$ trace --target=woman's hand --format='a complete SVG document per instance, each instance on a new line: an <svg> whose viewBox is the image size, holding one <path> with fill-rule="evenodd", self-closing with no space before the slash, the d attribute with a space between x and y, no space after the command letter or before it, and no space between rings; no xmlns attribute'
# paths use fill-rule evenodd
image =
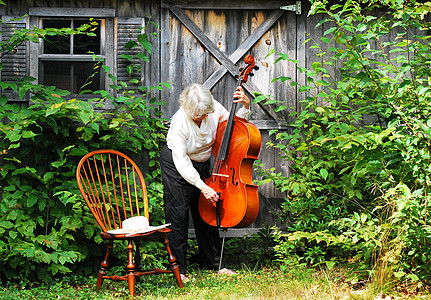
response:
<svg viewBox="0 0 431 300"><path fill-rule="evenodd" d="M201 189L201 192L208 201L212 203L217 202L219 198L218 194L212 188L208 186L206 186Z"/></svg>
<svg viewBox="0 0 431 300"><path fill-rule="evenodd" d="M240 103L245 107L243 108L249 109L250 105L250 100L246 95L242 87L240 86L238 86L236 91L234 93L234 103Z"/></svg>

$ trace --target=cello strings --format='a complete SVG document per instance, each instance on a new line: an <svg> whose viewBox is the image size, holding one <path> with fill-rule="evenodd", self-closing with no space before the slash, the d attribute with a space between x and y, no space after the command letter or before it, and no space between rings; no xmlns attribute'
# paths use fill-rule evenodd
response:
<svg viewBox="0 0 431 300"><path fill-rule="evenodd" d="M222 160L223 161L226 159L228 147L229 147L230 139L232 133L234 122L234 118L236 111L237 107L237 103L235 101L232 105L229 116L226 126L221 146L218 155L218 159ZM238 75L237 83L237 87L241 86L242 84L243 77L242 70L239 76Z"/></svg>

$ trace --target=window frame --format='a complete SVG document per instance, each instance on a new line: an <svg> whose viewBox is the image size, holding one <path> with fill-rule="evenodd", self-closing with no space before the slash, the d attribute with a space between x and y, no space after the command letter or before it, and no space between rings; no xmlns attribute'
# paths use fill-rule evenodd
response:
<svg viewBox="0 0 431 300"><path fill-rule="evenodd" d="M114 9L72 8L50 8L37 7L29 9L29 28L37 27L42 29L43 20L46 19L66 18L71 19L84 19L86 18L103 19L100 25L101 50L100 57L104 59L104 64L109 67L111 73L116 75L116 57L115 34L115 26L116 22ZM87 61L92 60L92 55L88 54L69 55L59 54L43 54L43 40L39 43L29 43L27 58L29 56L28 72L29 76L36 78L36 82L40 83L41 61L69 61L83 59ZM106 90L109 94L114 96L115 91L110 86L112 83L111 79L101 70L102 89Z"/></svg>
<svg viewBox="0 0 431 300"><path fill-rule="evenodd" d="M45 42L43 39L40 44L41 48L41 53L38 58L39 60L39 65L38 80L44 84L46 82L41 78L45 78L45 71L43 65L44 62L66 62L70 63L77 62L84 62L89 63L93 62L93 54L63 54L45 53ZM96 21L100 21L100 35L98 36L100 44L99 47L99 52L94 54L101 58L105 60L105 52L104 54L106 35L105 26L106 20L103 18L97 18ZM49 20L66 20L71 23L77 20L81 21L85 21L85 18L67 17L60 18L58 17L43 17L39 19L39 24L40 28L44 28L44 21ZM104 81L104 74L101 74L100 81L98 85L100 90L105 88ZM70 42L69 46L69 50L72 50L74 46L74 40L75 40L73 36L69 36ZM81 97L83 98L94 98L93 95L88 94ZM71 77L69 83L73 83L73 78ZM69 95L72 97L76 97L76 94Z"/></svg>

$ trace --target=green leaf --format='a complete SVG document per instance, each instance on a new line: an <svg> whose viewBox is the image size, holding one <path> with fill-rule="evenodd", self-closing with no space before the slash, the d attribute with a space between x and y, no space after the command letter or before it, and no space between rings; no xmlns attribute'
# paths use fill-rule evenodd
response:
<svg viewBox="0 0 431 300"><path fill-rule="evenodd" d="M86 225L85 227L84 225L84 234L89 238L93 237L95 228L93 227L95 226L90 226Z"/></svg>
<svg viewBox="0 0 431 300"><path fill-rule="evenodd" d="M38 200L38 207L40 211L44 211L44 210L46 207L46 199L41 198L41 199Z"/></svg>
<svg viewBox="0 0 431 300"><path fill-rule="evenodd" d="M416 282L420 281L419 277L417 275L413 274L409 274L405 277L409 278L414 282Z"/></svg>
<svg viewBox="0 0 431 300"><path fill-rule="evenodd" d="M6 96L5 95L1 95L0 98L0 107L4 107L6 104L8 100Z"/></svg>
<svg viewBox="0 0 431 300"><path fill-rule="evenodd" d="M35 205L36 204L38 200L38 196L36 196L36 195L32 193L28 195L27 200L27 207L31 207Z"/></svg>
<svg viewBox="0 0 431 300"><path fill-rule="evenodd" d="M98 134L99 132L99 125L98 124L93 122L92 124L91 122L91 126Z"/></svg>
<svg viewBox="0 0 431 300"><path fill-rule="evenodd" d="M337 30L337 27L333 26L335 27L332 27L324 32L324 35L326 35L331 33Z"/></svg>
<svg viewBox="0 0 431 300"><path fill-rule="evenodd" d="M12 240L15 240L17 238L18 234L16 231L9 231L9 238L10 236Z"/></svg>
<svg viewBox="0 0 431 300"><path fill-rule="evenodd" d="M330 18L325 18L323 19L315 26L316 28L329 21L330 21Z"/></svg>
<svg viewBox="0 0 431 300"><path fill-rule="evenodd" d="M276 112L282 111L287 109L287 106L285 105L280 105L273 110Z"/></svg>
<svg viewBox="0 0 431 300"><path fill-rule="evenodd" d="M51 164L53 167L58 168L61 166L63 166L67 160L68 159L64 158L62 159L51 163Z"/></svg>
<svg viewBox="0 0 431 300"><path fill-rule="evenodd" d="M12 173L12 175L27 174L35 174L37 173L36 169L32 168L25 166L27 167L19 168L15 169Z"/></svg>
<svg viewBox="0 0 431 300"><path fill-rule="evenodd" d="M12 222L8 221L0 221L0 227L7 229L9 229L13 227L15 225Z"/></svg>
<svg viewBox="0 0 431 300"><path fill-rule="evenodd" d="M134 48L138 46L138 43L136 41L131 40L127 41L123 48L130 49Z"/></svg>
<svg viewBox="0 0 431 300"><path fill-rule="evenodd" d="M301 86L298 90L299 93L304 92L308 90L313 89L313 87L309 86Z"/></svg>
<svg viewBox="0 0 431 300"><path fill-rule="evenodd" d="M148 40L142 39L141 38L140 43L143 47L145 49L151 54L152 49L152 45Z"/></svg>
<svg viewBox="0 0 431 300"><path fill-rule="evenodd" d="M9 144L11 145L7 148L10 149L18 148L22 145L20 143L15 143L17 144Z"/></svg>
<svg viewBox="0 0 431 300"><path fill-rule="evenodd" d="M53 179L54 179L57 174L58 173L51 172L47 172L43 175L42 179L43 177L43 182L46 184L52 180Z"/></svg>
<svg viewBox="0 0 431 300"><path fill-rule="evenodd" d="M321 170L320 168L320 174L324 180L326 180L328 176L328 172L327 170L322 168Z"/></svg>
<svg viewBox="0 0 431 300"><path fill-rule="evenodd" d="M93 117L93 112L91 111L79 111L78 115L79 115L80 120L85 124L89 123Z"/></svg>
<svg viewBox="0 0 431 300"><path fill-rule="evenodd" d="M53 104L50 108L48 108L45 114L46 118L47 117L56 113L59 111L60 111L61 107L64 104L62 103L55 103L57 104Z"/></svg>
<svg viewBox="0 0 431 300"><path fill-rule="evenodd" d="M264 95L259 95L255 97L253 101L253 103L258 103L263 101L267 99L268 98Z"/></svg>
<svg viewBox="0 0 431 300"><path fill-rule="evenodd" d="M126 60L133 61L134 57L130 55L122 54L121 53L120 58L128 59Z"/></svg>
<svg viewBox="0 0 431 300"><path fill-rule="evenodd" d="M403 15L402 13L402 18L404 21L408 21L410 19L410 15L405 13Z"/></svg>
<svg viewBox="0 0 431 300"><path fill-rule="evenodd" d="M22 137L25 138L32 138L37 135L32 131L30 130L26 130L28 131L24 131Z"/></svg>
<svg viewBox="0 0 431 300"><path fill-rule="evenodd" d="M330 84L330 83L324 80L317 80L316 83L317 83L324 86L329 86Z"/></svg>
<svg viewBox="0 0 431 300"><path fill-rule="evenodd" d="M149 56L144 54L145 53L138 53L136 56L137 58L145 62L149 62Z"/></svg>
<svg viewBox="0 0 431 300"><path fill-rule="evenodd" d="M328 38L323 36L322 38L321 36L321 40L325 43L330 43L331 41L332 40Z"/></svg>
<svg viewBox="0 0 431 300"><path fill-rule="evenodd" d="M11 142L15 142L21 139L22 135L22 134L19 130L15 129L11 131L9 131L6 135L6 136Z"/></svg>

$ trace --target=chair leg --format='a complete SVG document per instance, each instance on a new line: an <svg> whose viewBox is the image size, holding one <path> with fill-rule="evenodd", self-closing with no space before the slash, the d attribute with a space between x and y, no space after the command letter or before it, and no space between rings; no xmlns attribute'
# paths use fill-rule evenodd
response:
<svg viewBox="0 0 431 300"><path fill-rule="evenodd" d="M168 253L168 260L171 265L172 271L179 287L182 288L183 288L183 284L182 282L179 268L176 262L176 258L173 255L169 245L169 241L166 235L164 237L163 243L166 247L166 249Z"/></svg>
<svg viewBox="0 0 431 300"><path fill-rule="evenodd" d="M127 248L128 250L128 259L127 272L128 270L127 278L130 295L133 299L134 295L135 287L135 268L133 250L133 243L131 239L130 241L129 239Z"/></svg>
<svg viewBox="0 0 431 300"><path fill-rule="evenodd" d="M112 253L113 246L113 242L110 242L107 247L105 256L101 263L101 266L98 275L96 287L98 287L95 289L99 290L102 284L104 279L104 278L102 277L106 275L106 271L109 266L109 258L111 251Z"/></svg>

